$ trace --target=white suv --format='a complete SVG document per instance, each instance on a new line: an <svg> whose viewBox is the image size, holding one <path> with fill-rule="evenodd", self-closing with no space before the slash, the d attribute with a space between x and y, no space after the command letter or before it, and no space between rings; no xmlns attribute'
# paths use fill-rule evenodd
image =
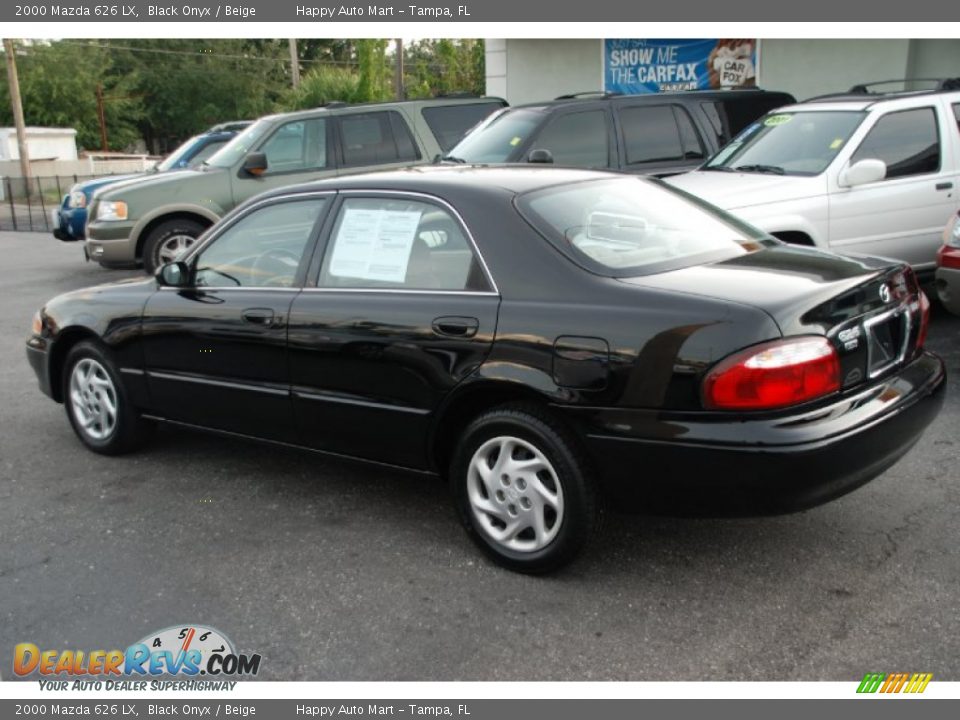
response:
<svg viewBox="0 0 960 720"><path fill-rule="evenodd" d="M727 210L787 242L813 245L839 252L881 255L906 260L922 273L932 273L944 226L960 206L960 80L939 81L936 90L876 94L863 85L844 95L826 96L775 110L749 126L697 171L669 178L668 182Z"/></svg>

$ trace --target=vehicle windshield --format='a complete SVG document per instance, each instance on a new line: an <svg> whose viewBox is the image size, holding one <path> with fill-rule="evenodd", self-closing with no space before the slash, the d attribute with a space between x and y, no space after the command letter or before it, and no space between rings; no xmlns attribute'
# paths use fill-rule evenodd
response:
<svg viewBox="0 0 960 720"><path fill-rule="evenodd" d="M639 276L738 256L777 244L773 238L687 193L668 186L659 181L633 177L588 181L552 187L519 196L517 205L524 217L562 251L587 269L599 274L617 277Z"/></svg>
<svg viewBox="0 0 960 720"><path fill-rule="evenodd" d="M530 135L543 118L541 113L529 110L511 110L495 115L475 129L450 151L449 155L452 159L469 163L502 163L511 161L511 157Z"/></svg>
<svg viewBox="0 0 960 720"><path fill-rule="evenodd" d="M862 111L825 111L812 111L773 113L748 126L710 160L702 169L808 176L818 175L826 169L866 116Z"/></svg>
<svg viewBox="0 0 960 720"><path fill-rule="evenodd" d="M154 167L154 172L163 172L175 169L188 153L195 143L199 140L200 136L193 136L179 146L164 159Z"/></svg>
<svg viewBox="0 0 960 720"><path fill-rule="evenodd" d="M204 162L208 165L226 168L232 167L256 146L263 137L274 125L272 120L264 118L255 122L235 137L212 156Z"/></svg>

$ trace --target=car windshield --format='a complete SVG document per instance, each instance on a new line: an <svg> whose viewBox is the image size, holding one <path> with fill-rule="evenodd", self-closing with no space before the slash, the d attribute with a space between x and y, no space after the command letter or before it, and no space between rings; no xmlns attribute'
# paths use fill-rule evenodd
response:
<svg viewBox="0 0 960 720"><path fill-rule="evenodd" d="M194 136L189 139L180 145L163 160L155 166L155 172L164 172L176 168L179 164L189 153L195 143L199 141L200 136Z"/></svg>
<svg viewBox="0 0 960 720"><path fill-rule="evenodd" d="M263 137L274 125L273 121L265 118L255 122L239 134L206 161L205 164L225 168L232 167L256 146Z"/></svg>
<svg viewBox="0 0 960 720"><path fill-rule="evenodd" d="M706 163L702 169L808 176L817 175L825 170L866 116L861 111L811 111L773 113L748 126L725 147Z"/></svg>
<svg viewBox="0 0 960 720"><path fill-rule="evenodd" d="M533 130L544 117L541 113L529 110L512 110L495 115L475 129L450 151L449 155L452 159L469 163L498 163L509 162L516 151L527 139Z"/></svg>
<svg viewBox="0 0 960 720"><path fill-rule="evenodd" d="M518 208L528 221L566 254L587 269L602 275L625 277L644 275L742 255L777 243L773 238L694 197L660 182L643 178L626 177L621 179L597 180L557 186L521 195L518 199Z"/></svg>

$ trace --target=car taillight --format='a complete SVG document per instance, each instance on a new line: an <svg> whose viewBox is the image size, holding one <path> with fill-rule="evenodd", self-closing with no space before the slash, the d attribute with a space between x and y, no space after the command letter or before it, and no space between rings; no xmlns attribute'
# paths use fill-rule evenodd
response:
<svg viewBox="0 0 960 720"><path fill-rule="evenodd" d="M930 302L926 295L923 291L919 291L920 317L920 323L917 338L916 346L917 350L921 350L924 346L926 341L929 322L930 310Z"/></svg>
<svg viewBox="0 0 960 720"><path fill-rule="evenodd" d="M937 266L947 268L956 269L960 269L960 248L949 246L951 245L942 245L938 251L937 256Z"/></svg>
<svg viewBox="0 0 960 720"><path fill-rule="evenodd" d="M837 351L825 337L810 336L780 340L759 345L733 355L722 361L709 372L704 382L704 405L712 409L745 410L775 409L809 401L837 391L840 387L840 365Z"/></svg>

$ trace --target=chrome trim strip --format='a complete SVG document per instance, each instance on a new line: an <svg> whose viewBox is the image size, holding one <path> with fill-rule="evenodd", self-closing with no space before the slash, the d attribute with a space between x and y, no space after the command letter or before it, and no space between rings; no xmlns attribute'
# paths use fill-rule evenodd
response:
<svg viewBox="0 0 960 720"><path fill-rule="evenodd" d="M120 372L123 374L142 376L145 375L145 371L141 369L133 368L120 368Z"/></svg>
<svg viewBox="0 0 960 720"><path fill-rule="evenodd" d="M177 381L256 392L280 396L290 396L290 389L283 389L247 383L218 380L192 375L185 375L156 371L147 371L148 378L153 378Z"/></svg>
<svg viewBox="0 0 960 720"><path fill-rule="evenodd" d="M293 397L308 400L372 408L418 415L429 415L431 410L390 404L344 397L321 392L309 391L295 388L292 392Z"/></svg>
<svg viewBox="0 0 960 720"><path fill-rule="evenodd" d="M402 294L445 295L500 297L496 292L488 291L470 291L414 289L398 288L335 288L305 287L302 292L309 293L315 292L328 293L379 293Z"/></svg>
<svg viewBox="0 0 960 720"><path fill-rule="evenodd" d="M299 287L291 288L256 286L196 286L182 287L160 286L159 290L183 292L229 291L267 291L287 293L298 293L303 289Z"/></svg>
<svg viewBox="0 0 960 720"><path fill-rule="evenodd" d="M469 227L457 209L447 201L434 195L414 191L394 190L381 190L370 188L368 189L354 189L340 190L339 194L345 197L352 196L394 196L423 198L444 206L453 214L465 232L467 237L479 260L485 276L493 290L493 294L500 295L498 286L493 277L482 253L477 245Z"/></svg>

